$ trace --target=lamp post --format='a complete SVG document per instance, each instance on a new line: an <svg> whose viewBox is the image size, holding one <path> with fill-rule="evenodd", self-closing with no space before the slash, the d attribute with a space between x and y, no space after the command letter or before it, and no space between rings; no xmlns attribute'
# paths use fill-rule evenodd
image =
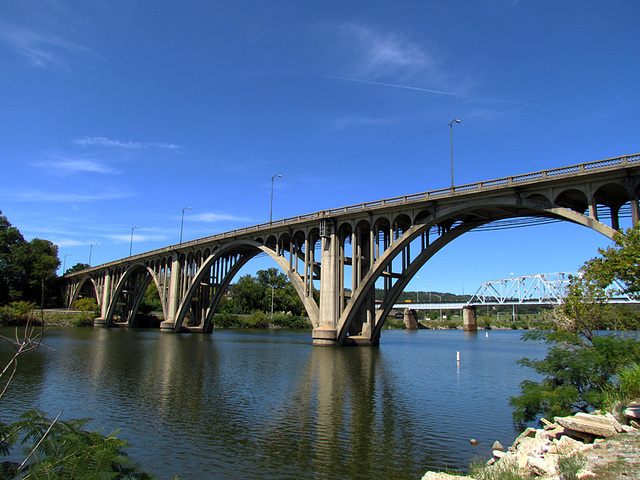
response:
<svg viewBox="0 0 640 480"><path fill-rule="evenodd" d="M457 119L453 119L449 124L450 128L451 148L451 192L454 193L454 174L453 153L453 124L456 123L460 124L461 120Z"/></svg>
<svg viewBox="0 0 640 480"><path fill-rule="evenodd" d="M100 245L97 243L91 243L90 246L90 252L88 265L91 266L92 252L92 247L95 245Z"/></svg>
<svg viewBox="0 0 640 480"><path fill-rule="evenodd" d="M130 251L130 255L128 256L132 256L132 248L133 240L134 230L140 228L140 226L133 226L131 230L131 234Z"/></svg>
<svg viewBox="0 0 640 480"><path fill-rule="evenodd" d="M62 274L64 275L66 272L66 258L67 256L71 256L71 254L65 254L63 261L63 269Z"/></svg>
<svg viewBox="0 0 640 480"><path fill-rule="evenodd" d="M269 223L273 222L272 221L273 197L274 183L274 180L276 177L281 178L283 177L280 175L273 175L271 178L271 192L270 211L270 218Z"/></svg>
<svg viewBox="0 0 640 480"><path fill-rule="evenodd" d="M192 208L190 207L186 207L182 209L181 227L180 232L180 244L182 243L183 233L184 214L186 209L191 210Z"/></svg>

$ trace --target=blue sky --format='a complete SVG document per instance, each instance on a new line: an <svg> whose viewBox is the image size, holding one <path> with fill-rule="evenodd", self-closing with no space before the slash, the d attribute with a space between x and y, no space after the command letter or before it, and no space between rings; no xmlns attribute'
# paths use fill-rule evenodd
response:
<svg viewBox="0 0 640 480"><path fill-rule="evenodd" d="M273 214L276 219L366 201L445 187L450 184L450 120L461 119L454 131L455 183L460 184L640 152L640 38L637 34L640 5L636 0L507 0L310 2L306 1L128 1L7 0L0 3L0 209L27 239L44 238L56 243L67 267L79 262L97 264L128 256L134 226L134 254L178 242L183 207L185 241L269 220L270 179L275 174ZM574 271L609 241L584 227L558 224L464 235L436 255L407 287L413 289L474 293L482 281L535 273ZM264 258L248 265L252 270L272 265Z"/></svg>

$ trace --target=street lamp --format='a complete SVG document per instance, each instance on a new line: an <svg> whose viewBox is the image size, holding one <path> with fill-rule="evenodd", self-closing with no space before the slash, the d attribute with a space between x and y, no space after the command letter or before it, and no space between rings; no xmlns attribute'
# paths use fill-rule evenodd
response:
<svg viewBox="0 0 640 480"><path fill-rule="evenodd" d="M66 267L66 258L67 256L71 256L71 254L65 254L63 261L63 270L62 272L63 276L66 272L65 273Z"/></svg>
<svg viewBox="0 0 640 480"><path fill-rule="evenodd" d="M129 257L130 256L132 256L132 248L133 240L134 230L136 229L140 229L140 226L134 226L136 227L132 227L131 232L130 253Z"/></svg>
<svg viewBox="0 0 640 480"><path fill-rule="evenodd" d="M272 221L273 198L274 180L276 177L281 178L283 177L280 175L275 175L271 177L271 193L270 212L270 219L269 223L273 222Z"/></svg>
<svg viewBox="0 0 640 480"><path fill-rule="evenodd" d="M449 123L451 135L450 137L451 139L451 190L453 194L454 192L454 175L453 154L453 124L456 123L460 124L462 120L456 119L454 119Z"/></svg>
<svg viewBox="0 0 640 480"><path fill-rule="evenodd" d="M186 207L182 209L181 230L180 228L180 244L182 243L183 233L184 214L186 209L191 210L192 208L190 207Z"/></svg>
<svg viewBox="0 0 640 480"><path fill-rule="evenodd" d="M90 246L90 252L88 265L91 266L92 252L92 247L95 245L100 245L97 243L91 243Z"/></svg>

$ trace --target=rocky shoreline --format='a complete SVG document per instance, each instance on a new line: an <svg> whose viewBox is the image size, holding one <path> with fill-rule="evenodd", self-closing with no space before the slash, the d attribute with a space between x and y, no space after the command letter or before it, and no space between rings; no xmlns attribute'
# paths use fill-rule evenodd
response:
<svg viewBox="0 0 640 480"><path fill-rule="evenodd" d="M500 478L499 473L505 471L516 472L520 477L543 480L592 479L614 480L621 478L632 480L640 480L640 404L632 404L624 411L628 425L622 424L611 414L587 414L581 413L567 417L556 417L555 423L542 419L543 429L527 428L506 451L497 441L493 446L493 457L487 462L483 475L470 476L433 472L427 472L421 480L476 480Z"/></svg>

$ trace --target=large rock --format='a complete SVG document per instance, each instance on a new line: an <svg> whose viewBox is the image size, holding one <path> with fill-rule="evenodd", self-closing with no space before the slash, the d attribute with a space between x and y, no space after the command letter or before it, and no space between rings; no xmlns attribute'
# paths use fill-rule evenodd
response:
<svg viewBox="0 0 640 480"><path fill-rule="evenodd" d="M543 476L554 475L557 473L557 469L558 457L554 455L550 455L545 457L541 456L532 456L530 455L525 469L537 476Z"/></svg>
<svg viewBox="0 0 640 480"><path fill-rule="evenodd" d="M559 425L575 432L604 437L609 437L618 433L616 426L611 420L605 416L598 415L576 414L575 416L567 417L556 417L555 422Z"/></svg>
<svg viewBox="0 0 640 480"><path fill-rule="evenodd" d="M572 453L581 449L585 445L581 442L573 439L567 436L563 436L555 442L554 442L557 448L558 453L564 455L568 455Z"/></svg>
<svg viewBox="0 0 640 480"><path fill-rule="evenodd" d="M640 405L634 404L630 404L624 411L625 416L629 419L637 420L640 419Z"/></svg>

